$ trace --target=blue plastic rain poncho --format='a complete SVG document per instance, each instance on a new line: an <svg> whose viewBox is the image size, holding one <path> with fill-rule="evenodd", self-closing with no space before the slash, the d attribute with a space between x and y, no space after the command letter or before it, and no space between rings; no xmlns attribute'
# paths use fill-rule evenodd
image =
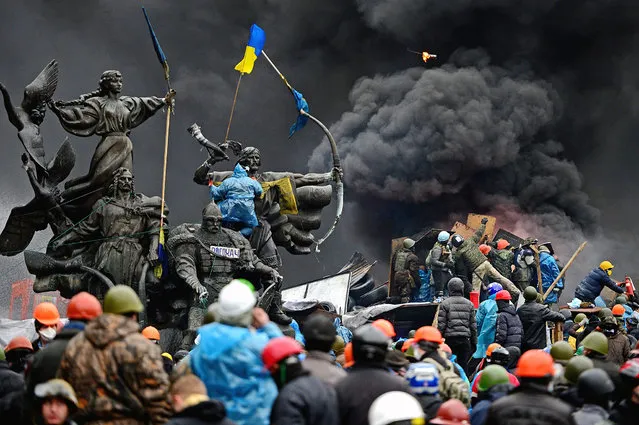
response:
<svg viewBox="0 0 639 425"><path fill-rule="evenodd" d="M419 273L421 285L417 288L412 290L410 302L428 302L432 301L431 286L431 271L429 270L425 271L419 268Z"/></svg>
<svg viewBox="0 0 639 425"><path fill-rule="evenodd" d="M334 327L335 325L337 335L341 336L344 341L345 345L346 344L352 341L353 337L351 330L346 327L342 325L341 319L338 316L334 321Z"/></svg>
<svg viewBox="0 0 639 425"><path fill-rule="evenodd" d="M540 267L542 278L542 286L544 293L546 292L560 273L559 268L554 258L548 252L540 252L539 256L540 260ZM553 304L558 302L558 292L564 288L564 281L562 277L558 282L553 291L550 292L544 304Z"/></svg>
<svg viewBox="0 0 639 425"><path fill-rule="evenodd" d="M476 320L478 335L476 350L472 357L477 359L485 357L486 350L490 344L494 342L496 329L497 315L497 304L495 300L496 293L481 303L476 313Z"/></svg>
<svg viewBox="0 0 639 425"><path fill-rule="evenodd" d="M257 331L218 323L212 323L199 328L200 344L190 352L190 365L192 370L204 383L210 398L219 400L224 403L229 418L239 425L269 425L271 407L278 394L277 388L269 373L264 367L260 354L270 339L282 336L280 329L274 323L269 323Z"/></svg>
<svg viewBox="0 0 639 425"><path fill-rule="evenodd" d="M299 342L302 346L305 346L305 339L302 333L301 332L299 325L297 321L293 319L290 325L290 327L294 330L295 334L295 340Z"/></svg>
<svg viewBox="0 0 639 425"><path fill-rule="evenodd" d="M254 199L262 195L263 191L262 186L255 180L249 177L245 169L238 163L235 167L232 175L224 180L218 187L214 186L210 186L210 193L213 200L218 204L223 216L224 223L239 223L246 226L239 231L246 236L250 236L252 232L252 228L257 226L258 222L255 211Z"/></svg>

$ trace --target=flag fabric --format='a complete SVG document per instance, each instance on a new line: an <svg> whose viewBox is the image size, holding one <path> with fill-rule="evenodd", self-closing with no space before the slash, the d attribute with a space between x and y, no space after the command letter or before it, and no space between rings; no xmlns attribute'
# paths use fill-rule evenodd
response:
<svg viewBox="0 0 639 425"><path fill-rule="evenodd" d="M292 94L293 94L298 112L303 110L305 112L309 113L309 106L307 102L302 93L289 86ZM290 128L289 133L289 138L292 137L295 132L302 129L306 124L308 120L308 117L300 113L299 114L296 121Z"/></svg>
<svg viewBox="0 0 639 425"><path fill-rule="evenodd" d="M145 17L152 40L155 51L159 61L164 69L165 78L168 82L169 78L169 67L167 59L161 47L153 29L149 18L147 13L144 7L142 7L143 12Z"/></svg>
<svg viewBox="0 0 639 425"><path fill-rule="evenodd" d="M261 53L265 43L265 32L257 25L253 24L250 29L250 34L243 59L233 68L243 74L250 74L254 68L254 64L258 57Z"/></svg>
<svg viewBox="0 0 639 425"><path fill-rule="evenodd" d="M159 263L154 269L154 274L159 280L163 274L168 273L168 258L166 254L165 247L165 240L164 229L160 227L159 241L157 253L158 253L158 259Z"/></svg>

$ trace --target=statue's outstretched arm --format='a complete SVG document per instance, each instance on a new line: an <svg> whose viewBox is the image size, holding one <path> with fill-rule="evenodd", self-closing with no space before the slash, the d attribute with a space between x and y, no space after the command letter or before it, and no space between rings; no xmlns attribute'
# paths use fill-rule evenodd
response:
<svg viewBox="0 0 639 425"><path fill-rule="evenodd" d="M10 95L7 90L5 86L0 82L0 92L2 92L4 103L8 116L9 121L20 131L24 128L24 125L19 118L13 105L11 99Z"/></svg>

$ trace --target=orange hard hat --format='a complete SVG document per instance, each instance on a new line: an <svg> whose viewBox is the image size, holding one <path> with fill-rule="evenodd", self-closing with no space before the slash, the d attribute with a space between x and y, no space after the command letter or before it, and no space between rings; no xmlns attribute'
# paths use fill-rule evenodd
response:
<svg viewBox="0 0 639 425"><path fill-rule="evenodd" d="M87 292L80 292L71 298L67 308L67 317L72 320L91 320L101 315L102 313L102 306L96 297Z"/></svg>
<svg viewBox="0 0 639 425"><path fill-rule="evenodd" d="M156 327L150 326L148 326L142 330L142 334L146 339L158 341L160 340L160 334Z"/></svg>
<svg viewBox="0 0 639 425"><path fill-rule="evenodd" d="M354 360L353 351L353 347L352 342L350 342L345 345L344 352L344 359L345 361L344 368L348 368L352 367L355 363Z"/></svg>
<svg viewBox="0 0 639 425"><path fill-rule="evenodd" d="M10 340L9 344L4 348L4 352L7 353L15 349L27 349L33 351L33 347L29 339L23 336L17 336Z"/></svg>
<svg viewBox="0 0 639 425"><path fill-rule="evenodd" d="M440 344L444 342L444 340L439 330L432 326L423 326L416 331L414 339L415 343L422 341L426 341L433 342Z"/></svg>
<svg viewBox="0 0 639 425"><path fill-rule="evenodd" d="M481 244L480 246L479 244L479 250L480 250L482 254L486 255L491 251L491 247L485 244Z"/></svg>
<svg viewBox="0 0 639 425"><path fill-rule="evenodd" d="M535 349L533 350L526 351L519 359L515 373L519 378L541 378L553 376L555 371L553 359L551 355L542 350Z"/></svg>
<svg viewBox="0 0 639 425"><path fill-rule="evenodd" d="M491 343L488 347L486 351L486 357L490 357L495 349L503 347L500 344L496 343Z"/></svg>
<svg viewBox="0 0 639 425"><path fill-rule="evenodd" d="M60 319L60 315L56 306L49 302L42 302L35 307L34 312L34 319L43 324L48 326L52 326L57 325Z"/></svg>
<svg viewBox="0 0 639 425"><path fill-rule="evenodd" d="M401 351L405 353L410 347L413 344L414 340L413 338L408 338L410 339L405 340L401 348Z"/></svg>
<svg viewBox="0 0 639 425"><path fill-rule="evenodd" d="M382 331L386 336L390 338L395 338L396 334L393 324L389 321L384 319L379 319L372 322L372 326Z"/></svg>
<svg viewBox="0 0 639 425"><path fill-rule="evenodd" d="M452 351L451 347L447 344L446 343L442 343L440 346L440 349L446 353L451 354L453 354Z"/></svg>
<svg viewBox="0 0 639 425"><path fill-rule="evenodd" d="M615 316L623 316L624 312L625 314L625 309L622 304L618 304L612 307L612 314Z"/></svg>
<svg viewBox="0 0 639 425"><path fill-rule="evenodd" d="M499 239L496 246L498 250L502 250L507 248L511 245L510 244L507 240L503 239Z"/></svg>

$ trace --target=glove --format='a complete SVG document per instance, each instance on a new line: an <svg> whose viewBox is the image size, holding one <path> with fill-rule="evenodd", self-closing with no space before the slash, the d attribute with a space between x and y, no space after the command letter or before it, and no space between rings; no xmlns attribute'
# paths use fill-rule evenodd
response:
<svg viewBox="0 0 639 425"><path fill-rule="evenodd" d="M483 219L482 217L481 224L484 225L488 223L488 218L484 217Z"/></svg>

